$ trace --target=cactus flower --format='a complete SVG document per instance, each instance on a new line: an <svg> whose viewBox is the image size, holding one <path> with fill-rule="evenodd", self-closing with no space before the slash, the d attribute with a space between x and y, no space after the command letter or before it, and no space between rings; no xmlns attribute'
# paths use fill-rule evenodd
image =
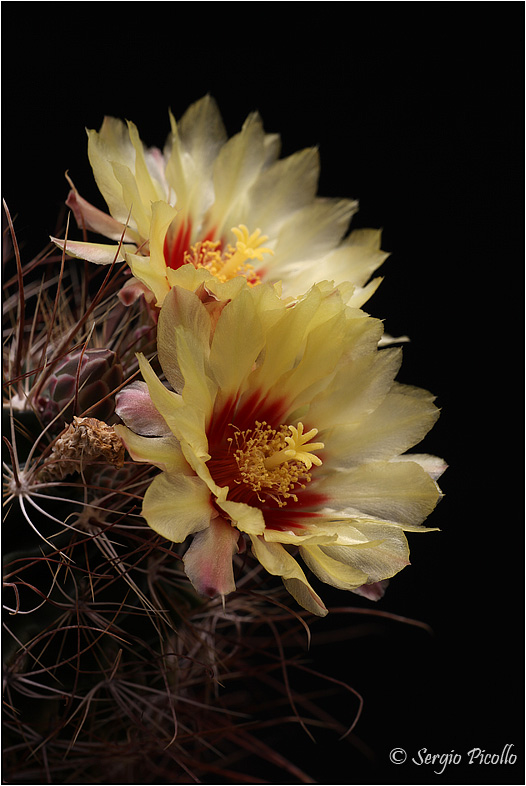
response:
<svg viewBox="0 0 526 786"><path fill-rule="evenodd" d="M52 239L71 255L103 265L116 260L127 262L133 275L120 294L126 304L143 293L159 307L175 282L173 273L186 263L208 269L223 280L242 274L250 283L282 281L284 294L296 296L321 278L351 283L351 305L361 306L377 288L380 278L368 280L388 255L380 250L380 230L357 230L346 235L358 202L351 199L327 199L316 196L320 165L318 150L310 147L280 160L280 136L265 133L258 113L250 114L239 133L228 140L217 105L209 95L191 105L178 123L170 113L171 131L163 151L145 147L134 124L106 116L100 131L88 130L88 155L99 190L107 203L109 215L89 203L73 187L67 199L79 226L115 241L114 244Z"/></svg>
<svg viewBox="0 0 526 786"><path fill-rule="evenodd" d="M300 605L319 616L328 611L296 558L298 554L315 578L339 588L379 597L374 588L409 564L409 554L405 531L427 531L422 524L441 496L436 480L446 466L434 456L404 453L422 439L439 415L429 392L394 382L401 360L401 348L378 349L382 323L345 303L340 290L326 281L314 286L291 306L266 285L254 287L238 278L235 294L231 282L214 285L222 307L215 318L197 293L176 285L166 296L158 322L158 357L166 378L164 384L143 356L138 356L144 381L118 394L117 411L127 425L114 427L134 460L152 464L160 469L144 496L142 514L151 528L174 543L193 538L183 557L187 575L202 595L226 595L234 590L233 554L248 548L270 574L278 575Z"/></svg>

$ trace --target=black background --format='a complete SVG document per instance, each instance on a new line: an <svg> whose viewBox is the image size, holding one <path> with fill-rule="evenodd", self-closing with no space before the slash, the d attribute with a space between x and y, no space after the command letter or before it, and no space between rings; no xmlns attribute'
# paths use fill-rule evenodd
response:
<svg viewBox="0 0 526 786"><path fill-rule="evenodd" d="M68 170L81 194L101 206L87 159L85 127L98 128L105 113L135 121L146 144L162 146L168 131L168 106L178 118L189 104L208 92L217 99L230 135L237 131L250 110L259 109L267 131L281 133L284 155L306 146L319 145L322 167L319 194L360 198L360 210L352 226L383 227L383 247L392 254L381 270L386 279L366 307L394 335L409 334L400 380L433 390L443 414L420 449L445 457L450 466L441 483L446 496L428 522L442 532L409 536L413 563L395 579L375 608L427 622L435 634L398 623L378 620L367 635L329 646L316 646L316 636L342 622L316 622L312 654L319 669L345 680L364 696L366 709L349 745L321 732L316 746L300 733L290 733L290 755L319 783L523 783L523 773L523 318L523 4L502 3L9 3L3 3L3 191L23 246L39 250L52 233L68 187L63 174ZM507 743L518 756L516 766L468 765L467 751L475 747L499 754ZM411 762L423 748L432 753L461 753L463 762L435 775L432 767ZM366 601L322 588L330 604L367 607ZM395 746L407 750L408 762L394 766L387 755ZM342 719L352 721L354 704L334 708Z"/></svg>

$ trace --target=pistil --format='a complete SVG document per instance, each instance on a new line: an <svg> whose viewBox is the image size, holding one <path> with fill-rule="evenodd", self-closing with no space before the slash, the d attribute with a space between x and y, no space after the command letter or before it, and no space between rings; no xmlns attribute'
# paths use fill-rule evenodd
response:
<svg viewBox="0 0 526 786"><path fill-rule="evenodd" d="M268 237L261 234L261 230L257 229L251 234L244 224L231 229L237 240L235 247L229 245L223 252L219 241L206 240L194 244L184 256L184 262L193 264L197 268L205 268L222 281L226 281L238 275L244 276L250 284L258 284L260 279L250 260L262 261L264 254L273 254L272 249L262 246Z"/></svg>
<svg viewBox="0 0 526 786"><path fill-rule="evenodd" d="M222 268L221 273L228 278L236 274L237 270L249 260L254 260L261 261L265 253L273 253L271 249L262 246L269 236L261 235L261 231L258 227L251 235L245 224L238 227L233 227L231 231L237 238L235 253L228 259Z"/></svg>
<svg viewBox="0 0 526 786"><path fill-rule="evenodd" d="M315 427L308 432L303 434L304 425L299 421L297 429L293 426L287 426L293 435L284 438L289 447L279 451L264 460L264 465L267 470L273 469L283 463L293 460L298 461L304 464L308 471L314 464L319 467L322 463L321 459L311 451L320 450L324 448L324 443L321 442L308 444L310 440L316 436L318 431ZM303 449L308 447L308 451Z"/></svg>

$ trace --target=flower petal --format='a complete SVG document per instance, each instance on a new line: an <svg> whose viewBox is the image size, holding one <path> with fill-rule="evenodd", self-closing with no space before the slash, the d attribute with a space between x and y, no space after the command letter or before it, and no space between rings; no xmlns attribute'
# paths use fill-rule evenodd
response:
<svg viewBox="0 0 526 786"><path fill-rule="evenodd" d="M381 241L381 230L361 229L352 231L339 247L329 254L323 261L329 273L328 277L333 278L338 281L350 280L360 287L365 286L372 273L379 268L388 257L389 253L382 251L380 247Z"/></svg>
<svg viewBox="0 0 526 786"><path fill-rule="evenodd" d="M350 296L344 301L351 307L361 308L372 296L384 279L381 277L377 277L372 280L364 287L360 287L356 286ZM407 340L403 336L400 340Z"/></svg>
<svg viewBox="0 0 526 786"><path fill-rule="evenodd" d="M171 224L177 217L177 209L161 200L151 203L151 219L148 236L149 242L150 264L158 277L166 277L167 273L167 267L164 250L164 244L167 232Z"/></svg>
<svg viewBox="0 0 526 786"><path fill-rule="evenodd" d="M119 222L106 213L97 208L79 195L75 188L72 188L66 201L66 205L73 211L77 224L79 228L95 232L113 240L120 241L122 237L125 242L133 242L137 240L133 233L127 228L125 224Z"/></svg>
<svg viewBox="0 0 526 786"><path fill-rule="evenodd" d="M165 272L161 273L154 269L150 262L150 257L128 252L125 257L134 277L154 295L153 299L156 305L161 306L170 289Z"/></svg>
<svg viewBox="0 0 526 786"><path fill-rule="evenodd" d="M263 535L267 542L278 542L283 544L298 545L313 544L311 545L329 544L337 541L337 535L335 531L337 525L325 527L318 524L318 519L315 519L312 525L304 531L296 532L289 530L278 530L266 528Z"/></svg>
<svg viewBox="0 0 526 786"><path fill-rule="evenodd" d="M251 536L252 547L256 558L270 574L281 576L287 589L301 606L319 616L325 616L328 612L322 601L312 588L306 578L304 573L296 561L280 543L268 543L262 537Z"/></svg>
<svg viewBox="0 0 526 786"><path fill-rule="evenodd" d="M389 578L381 581L369 584L365 584L360 587L356 588L351 591L368 599L368 600L377 601L383 597L389 583Z"/></svg>
<svg viewBox="0 0 526 786"><path fill-rule="evenodd" d="M346 199L323 199L319 198L294 213L289 221L284 225L279 233L275 249L275 256L286 269L290 265L307 260L320 258L328 254L341 239L347 230L352 216L358 210L358 201Z"/></svg>
<svg viewBox="0 0 526 786"><path fill-rule="evenodd" d="M179 427L180 419L178 415L184 404L181 396L167 388L157 376L142 353L138 353L137 357L143 378L147 385L152 403L158 411L160 413L174 435L178 438L180 437L180 431Z"/></svg>
<svg viewBox="0 0 526 786"><path fill-rule="evenodd" d="M95 179L98 187L107 204L112 217L122 223L126 222L129 210L124 203L122 187L114 175L113 162L120 162L133 170L135 159L135 153L126 124L118 119L106 116L103 121L100 131L88 130L88 155Z"/></svg>
<svg viewBox="0 0 526 786"><path fill-rule="evenodd" d="M190 546L183 557L185 571L198 593L211 597L218 595L224 596L236 590L233 572L232 558L237 551L237 544L240 533L228 522L219 516L210 521L210 526L195 535Z"/></svg>
<svg viewBox="0 0 526 786"><path fill-rule="evenodd" d="M208 221L210 226L215 226L219 237L228 235L232 227L239 224L246 193L265 163L267 153L265 145L265 136L261 120L257 112L253 112L246 120L241 131L226 142L219 152L214 165L213 184L215 197Z"/></svg>
<svg viewBox="0 0 526 786"><path fill-rule="evenodd" d="M254 309L254 304L248 288L244 288L222 311L216 326L211 346L209 362L210 371L224 400L237 396L245 381L252 370L265 341L261 323Z"/></svg>
<svg viewBox="0 0 526 786"><path fill-rule="evenodd" d="M318 288L313 288L306 297L295 303L293 307L288 309L281 308L279 318L270 326L265 335L265 352L263 357L252 377L252 385L264 391L271 389L283 375L293 369L296 364L303 343L310 330L322 303L322 295Z"/></svg>
<svg viewBox="0 0 526 786"><path fill-rule="evenodd" d="M124 262L127 254L136 251L135 246L127 245L116 245L100 244L60 239L54 237L50 237L51 241L59 248L64 251L70 256L102 265L109 265L115 262Z"/></svg>
<svg viewBox="0 0 526 786"><path fill-rule="evenodd" d="M429 475L434 481L438 480L448 467L447 463L441 458L427 454L422 454L410 453L397 457L396 461L413 461L420 465Z"/></svg>
<svg viewBox="0 0 526 786"><path fill-rule="evenodd" d="M158 328L158 344L159 360L166 377L173 389L181 392L185 385L185 371L190 377L190 369L188 365L188 360L202 358L202 362L195 371L197 387L202 387L205 372L204 363L209 354L211 323L210 317L198 296L194 293L180 287L173 287L165 299L159 315ZM179 364L178 351L177 333L182 327L189 356L186 363L186 368L182 371ZM190 384L190 380L186 379L186 384ZM199 406L199 402L194 399L195 403Z"/></svg>
<svg viewBox="0 0 526 786"><path fill-rule="evenodd" d="M305 563L320 580L342 590L350 590L355 589L368 581L368 575L361 570L350 565L337 560L328 556L320 546L314 545L305 545L300 548L301 556Z"/></svg>
<svg viewBox="0 0 526 786"><path fill-rule="evenodd" d="M401 350L394 348L356 358L353 363L345 364L338 371L328 387L314 398L309 409L309 417L317 426L320 431L344 424L348 426L358 422L376 409L388 393L401 364Z"/></svg>
<svg viewBox="0 0 526 786"><path fill-rule="evenodd" d="M126 259L135 277L143 283L155 294L157 307L161 306L170 288L167 277L167 268L164 253L164 241L168 228L177 215L176 210L165 202L159 201L150 204L150 216L148 221L149 243L149 255L141 255L133 253L126 254Z"/></svg>
<svg viewBox="0 0 526 786"><path fill-rule="evenodd" d="M185 215L191 215L196 225L201 223L202 218L214 200L212 180L213 164L221 148L228 139L221 116L216 103L210 96L206 96L190 106L178 123L170 113L171 133L164 151L166 162L166 177L177 197L177 206Z"/></svg>
<svg viewBox="0 0 526 786"><path fill-rule="evenodd" d="M437 485L417 462L406 461L402 462L391 462L369 462L350 470L332 474L324 479L320 487L329 499L328 505L332 509L342 511L349 515L355 513L395 522L402 527L412 527L420 525L434 509L440 497Z"/></svg>
<svg viewBox="0 0 526 786"><path fill-rule="evenodd" d="M439 416L439 411L433 403L434 397L426 391L394 383L388 394L376 409L357 424L339 426L331 433L331 452L334 457L335 463L342 467L354 466L362 462L381 459L390 459L403 453L424 438Z"/></svg>
<svg viewBox="0 0 526 786"><path fill-rule="evenodd" d="M147 383L136 380L128 385L122 390L116 394L116 413L124 422L128 428L140 435L149 436L165 436L171 432L162 416L152 402Z"/></svg>
<svg viewBox="0 0 526 786"><path fill-rule="evenodd" d="M247 215L240 218L245 224L249 215L251 226L265 227L265 233L272 238L295 211L310 203L315 198L320 170L319 151L315 148L306 148L283 159L273 162L271 166L263 170L247 194ZM309 288L311 280L305 289Z"/></svg>
<svg viewBox="0 0 526 786"><path fill-rule="evenodd" d="M228 500L220 493L216 501L218 505L224 511L239 530L254 535L260 535L264 533L265 529L265 523L261 510L244 503L241 503Z"/></svg>
<svg viewBox="0 0 526 786"><path fill-rule="evenodd" d="M189 535L207 528L214 513L208 488L198 477L179 474L170 474L163 472L155 477L145 494L143 502L142 513L148 524L153 530L167 539L176 543L183 542Z"/></svg>
<svg viewBox="0 0 526 786"><path fill-rule="evenodd" d="M327 557L365 573L368 577L367 583L374 583L392 577L409 564L409 550L406 537L400 529L386 524L370 522L366 523L355 522L355 528L363 541L350 545L338 545L331 544L318 547ZM299 550L305 560L303 548Z"/></svg>
<svg viewBox="0 0 526 786"><path fill-rule="evenodd" d="M168 196L165 186L159 177L159 172L158 167L152 164L157 161L156 156L151 155L147 156L137 128L133 122L129 121L127 122L130 139L135 150L135 155L134 176L141 199L147 213L148 206L160 200L165 200ZM147 231L144 236L148 236ZM157 151L159 155L161 151Z"/></svg>
<svg viewBox="0 0 526 786"><path fill-rule="evenodd" d="M151 437L142 436L119 424L113 427L124 444L133 460L152 464L164 471L186 475L192 475L192 470L185 460L178 442L171 433L167 436Z"/></svg>

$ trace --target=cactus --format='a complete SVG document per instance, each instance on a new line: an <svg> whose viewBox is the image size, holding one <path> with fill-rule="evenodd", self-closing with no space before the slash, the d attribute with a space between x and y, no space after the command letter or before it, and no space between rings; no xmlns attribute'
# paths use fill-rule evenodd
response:
<svg viewBox="0 0 526 786"><path fill-rule="evenodd" d="M47 251L23 265L11 224L15 271L5 279L4 307L5 367L4 427L9 459L5 471L4 588L5 610L4 675L6 709L4 719L4 774L9 783L124 783L253 782L255 772L280 780L284 771L293 782L311 782L311 778L288 756L287 745L276 743L271 730L281 725L326 726L341 736L354 721L361 705L349 685L352 701L347 718L332 718L322 700L310 701L309 691L295 692L289 685L288 671L307 678L313 690L330 687L330 679L310 672L301 659L309 644L305 613L289 610L285 597L247 553L236 556L239 590L224 610L221 601L198 597L182 570L182 550L151 531L139 514L142 497L157 469L125 460L111 425L116 390L135 376L139 349L151 357L155 346L155 325L140 304L123 307L114 295L122 285L124 273L101 280L97 270L83 288L76 286L77 262L66 268L62 258ZM61 277L41 275L52 263L63 268Z"/></svg>
<svg viewBox="0 0 526 786"><path fill-rule="evenodd" d="M71 422L74 416L88 410L91 416L110 423L114 413L115 403L111 393L119 388L123 380L122 367L115 353L108 349L97 348L70 352L56 367L38 398L36 403L44 425L56 420L60 412L60 419L67 423Z"/></svg>
<svg viewBox="0 0 526 786"><path fill-rule="evenodd" d="M253 547L263 548L269 574L255 558L245 537L232 535L249 503L226 498L238 477L221 464L243 467L252 500L265 480L268 498L281 506L312 479L305 475L325 443L308 443L318 429L297 421L311 396L326 410L349 362L370 377L354 384L349 410L370 414L368 394L377 402L372 430L403 442L397 428L387 430L379 406L395 356L385 363L365 353L381 336L360 326L359 310L379 284L367 279L384 259L378 232L365 230L341 240L357 203L315 197L312 188L318 176L317 156L307 151L270 165L279 148L277 135L265 135L255 114L226 148L214 104L208 97L191 109L177 132L174 123L166 163L160 150L143 148L134 126L107 117L100 135L89 131L91 157L112 198L122 192L127 201L110 217L72 191L67 201L84 233L83 241L68 240L68 227L33 259L23 260L8 208L4 258L4 499L4 778L6 783L308 783L319 782L296 761L289 741L299 731L303 743L321 728L350 747L364 700L351 685L335 678L332 647L321 671L309 653L310 639L323 619L290 602L281 576L294 596L305 597L300 570L292 557L305 541L314 541L309 556L315 577L335 587L357 585L365 597L381 598L386 582L330 555L328 548L340 549L340 531L312 535L293 518L279 517L269 527L260 507L250 521ZM204 458L212 441L201 427L212 400L220 431L232 401L255 413L261 390L247 391L242 382L270 366L278 360L267 385L287 387L296 376L304 385L293 399L297 411L279 434L264 420L260 445L273 445L266 455L239 450L233 459L226 445ZM198 594L182 567L187 547L167 537L185 483L186 528L195 534L205 517L210 531L219 518L229 578L216 598ZM321 640L355 639L374 626L350 625L354 612L388 618L357 598L358 608L340 607L335 630L324 620ZM155 512L159 470L182 481L160 511L168 532L166 539L147 524L145 497ZM297 347L283 333L276 303L282 285L263 285L246 301L235 279L240 270L247 288L278 272L291 289L283 303ZM268 215L275 235L263 249L261 230L238 223L236 248L224 247L232 213ZM345 337L343 310L333 300L337 290L337 301L355 314L356 347L341 355L327 351L328 324ZM282 266L254 272L244 264L275 250ZM312 311L299 282L313 282L324 312ZM335 413L326 428L365 442L366 429L344 430ZM364 538L348 537L359 552L384 545L384 537ZM162 301L185 319L172 330L159 313ZM157 395L146 405L137 356ZM445 464L421 454L422 472L439 475ZM205 542L209 575L219 562L214 540ZM402 423L414 420L412 407L391 402ZM88 243L88 231L109 235L115 246ZM115 407L120 390L134 381L132 401ZM236 350L246 342L255 354L243 358L238 379ZM354 269L356 287L347 279L330 290L342 270ZM262 198L279 182L279 198L262 209ZM251 183L239 194L237 172L247 169ZM379 501L382 517L397 505L386 504L394 481ZM393 549L397 570L407 564L407 550ZM363 496L367 519L369 491L377 482L374 472ZM329 397L321 384L323 373L335 382ZM183 172L184 188L164 188ZM146 430L125 429L128 414ZM207 473L215 486L214 495L201 482ZM331 502L314 483L312 497ZM242 431L230 423L249 445L251 426ZM286 474L288 460L296 460L296 473ZM330 702L334 690L344 700L336 707ZM247 304L260 298L260 316ZM410 392L411 404L429 399ZM262 344L264 333L272 331L273 343ZM155 454L146 438L158 439ZM197 407L186 406L196 391ZM202 519L193 516L196 498ZM119 435L128 434L127 453ZM187 408L180 423L173 414Z"/></svg>

